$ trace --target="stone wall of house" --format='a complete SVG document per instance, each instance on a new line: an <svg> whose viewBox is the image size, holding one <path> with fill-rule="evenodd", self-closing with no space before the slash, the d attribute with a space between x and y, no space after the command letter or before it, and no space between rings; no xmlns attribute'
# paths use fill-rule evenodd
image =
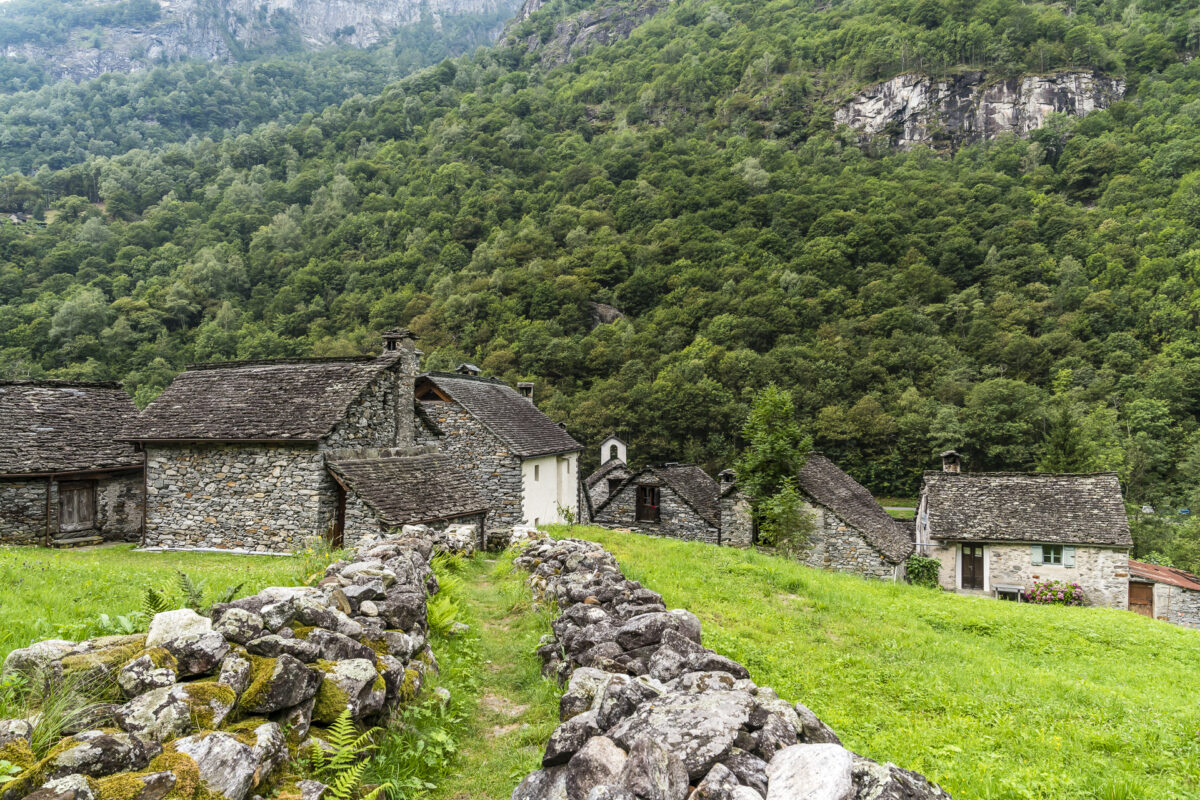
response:
<svg viewBox="0 0 1200 800"><path fill-rule="evenodd" d="M387 448L412 446L414 439L412 419L413 397L413 383L416 373L416 355L409 351L399 350L395 365L383 371L350 405L345 416L324 439L323 446L328 449L349 448Z"/></svg>
<svg viewBox="0 0 1200 800"><path fill-rule="evenodd" d="M660 522L641 522L636 520L636 500L637 486L631 483L624 486L609 504L595 514L594 522L600 526L627 528L642 533L691 541L700 541L717 544L719 540L718 528L706 520L680 497L667 485L660 485Z"/></svg>
<svg viewBox="0 0 1200 800"><path fill-rule="evenodd" d="M355 491L346 491L346 497L343 541L344 547L353 547L365 537L376 536L387 532L386 528L382 523L377 515Z"/></svg>
<svg viewBox="0 0 1200 800"><path fill-rule="evenodd" d="M1163 583L1155 583L1153 588L1154 616L1158 619L1185 627L1200 629L1200 593Z"/></svg>
<svg viewBox="0 0 1200 800"><path fill-rule="evenodd" d="M44 541L47 485L45 479L15 480L8 479L0 482L0 544L38 544ZM57 493L52 491L51 498L52 526L57 526Z"/></svg>
<svg viewBox="0 0 1200 800"><path fill-rule="evenodd" d="M239 548L267 552L287 552L299 549L306 538L324 534L333 523L336 510L336 488L319 451L311 447L260 445L253 446L205 444L147 448L147 500L146 543L151 546Z"/></svg>
<svg viewBox="0 0 1200 800"><path fill-rule="evenodd" d="M948 591L991 595L996 584L1020 586L1029 589L1035 580L1056 580L1078 583L1082 587L1087 605L1128 609L1128 551L1120 549L1081 545L1075 545L1075 566L1033 565L1030 543L984 544L988 586L985 591L959 589L957 571L958 547L954 542L932 548L930 555L939 559L942 565L938 582Z"/></svg>
<svg viewBox="0 0 1200 800"><path fill-rule="evenodd" d="M143 479L140 471L102 477L93 481L95 488L95 527L90 531L72 531L71 535L99 535L110 541L138 541L141 529ZM44 542L46 531L46 480L38 478L21 481L11 479L0 483L0 544L40 544ZM50 530L52 538L58 536L59 493L57 481L51 487L50 506Z"/></svg>
<svg viewBox="0 0 1200 800"><path fill-rule="evenodd" d="M615 468L593 486L586 490L593 509L597 508L609 497L609 480L621 480L627 478L632 474L630 470L626 468L621 467Z"/></svg>
<svg viewBox="0 0 1200 800"><path fill-rule="evenodd" d="M521 459L510 452L506 445L457 403L442 401L422 401L422 407L444 435L436 437L423 425L417 426L418 440L416 445L431 445L453 458L455 462L479 488L489 505L488 525L497 528L509 528L523 523L523 491Z"/></svg>
<svg viewBox="0 0 1200 800"><path fill-rule="evenodd" d="M841 572L858 574L867 577L891 580L897 576L896 565L890 562L856 530L831 511L823 506L805 505L814 518L814 528L810 535L809 546L798 559L812 567Z"/></svg>
<svg viewBox="0 0 1200 800"><path fill-rule="evenodd" d="M754 543L754 526L750 498L740 491L733 491L722 496L720 500L721 543L726 546L749 547Z"/></svg>

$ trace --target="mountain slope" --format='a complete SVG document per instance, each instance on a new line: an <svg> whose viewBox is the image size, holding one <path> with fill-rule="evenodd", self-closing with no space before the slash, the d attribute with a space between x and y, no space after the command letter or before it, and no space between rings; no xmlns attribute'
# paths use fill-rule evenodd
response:
<svg viewBox="0 0 1200 800"><path fill-rule="evenodd" d="M773 380L787 387L819 447L875 491L908 494L938 450L956 446L974 469L1120 470L1132 499L1187 500L1200 481L1200 338L1196 335L1200 149L1195 119L1200 73L1188 22L1193 4L1078 5L1072 13L1043 3L919 4L927 13L870 0L816 7L812 3L690 0L673 3L629 33L554 67L541 58L563 21L594 6L555 0L510 29L507 44L445 63L290 127L268 127L227 141L130 154L0 182L0 208L56 211L48 227L0 226L0 362L5 373L121 379L145 401L188 360L365 351L384 327L406 324L419 332L433 368L469 360L502 377L538 377L540 403L584 442L615 429L631 442L634 459L728 463L752 391ZM1080 119L1054 117L1026 138L1007 136L941 157L921 148L900 153L833 126L834 110L863 86L935 59L959 69L980 68L1000 77L1060 68L1104 71L1129 85L1125 99ZM622 313L601 324L595 310L604 304ZM605 6L636 14L638 0Z"/></svg>

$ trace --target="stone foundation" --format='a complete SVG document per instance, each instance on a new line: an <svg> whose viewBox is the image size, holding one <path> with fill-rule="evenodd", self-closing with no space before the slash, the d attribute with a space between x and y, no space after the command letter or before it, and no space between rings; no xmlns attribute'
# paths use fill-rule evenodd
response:
<svg viewBox="0 0 1200 800"><path fill-rule="evenodd" d="M987 585L983 591L960 589L957 571L959 546L956 542L934 546L930 555L942 561L939 583L946 590L974 594L992 595L997 584L1021 586L1028 590L1035 580L1055 580L1077 583L1082 587L1087 605L1128 609L1128 550L1075 544L1075 566L1033 565L1030 543L985 543Z"/></svg>

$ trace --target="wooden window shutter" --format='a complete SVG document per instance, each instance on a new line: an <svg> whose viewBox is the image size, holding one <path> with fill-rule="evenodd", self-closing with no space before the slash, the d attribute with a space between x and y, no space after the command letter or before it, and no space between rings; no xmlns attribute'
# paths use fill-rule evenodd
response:
<svg viewBox="0 0 1200 800"><path fill-rule="evenodd" d="M1031 557L1033 565L1042 565L1043 563L1042 545L1031 545Z"/></svg>
<svg viewBox="0 0 1200 800"><path fill-rule="evenodd" d="M1075 567L1075 546L1063 546L1063 567Z"/></svg>

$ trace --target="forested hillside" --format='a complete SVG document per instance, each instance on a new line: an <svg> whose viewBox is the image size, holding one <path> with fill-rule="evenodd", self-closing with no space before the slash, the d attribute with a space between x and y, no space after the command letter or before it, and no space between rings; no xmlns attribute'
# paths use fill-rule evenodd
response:
<svg viewBox="0 0 1200 800"><path fill-rule="evenodd" d="M554 1L512 31L506 44L453 60L293 125L269 125L218 143L196 141L0 180L0 208L47 211L48 226L0 224L0 363L7 374L121 380L145 404L187 361L368 352L383 328L405 324L420 334L431 368L470 360L505 378L537 378L540 403L585 443L613 429L631 440L633 458L728 463L751 393L772 380L789 389L818 446L878 493L911 493L940 448L957 447L973 469L1119 470L1132 501L1189 503L1200 480L1200 292L1200 63L1193 59L1200 23L1195 2L834 2L678 0L618 42L550 70L529 43L550 39L563 15L585 6ZM895 152L832 126L832 109L863 83L910 69L945 71L969 65L1005 74L1070 67L1102 70L1128 81L1127 100L1081 119L1058 118L1026 139L1006 137L950 153Z"/></svg>

